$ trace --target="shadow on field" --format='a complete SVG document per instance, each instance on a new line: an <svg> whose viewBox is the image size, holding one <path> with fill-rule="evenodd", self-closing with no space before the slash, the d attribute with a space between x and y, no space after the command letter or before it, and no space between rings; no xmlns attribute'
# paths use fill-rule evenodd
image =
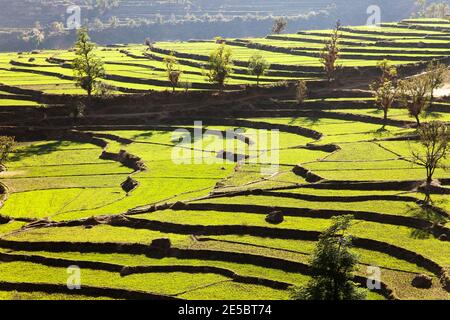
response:
<svg viewBox="0 0 450 320"><path fill-rule="evenodd" d="M429 119L439 119L443 117L444 116L440 114L433 111L427 110L426 109L424 116L424 118Z"/></svg>
<svg viewBox="0 0 450 320"><path fill-rule="evenodd" d="M150 138L155 134L151 131L147 131L149 132L140 133L140 134L133 135L132 139L135 140L139 138Z"/></svg>
<svg viewBox="0 0 450 320"><path fill-rule="evenodd" d="M29 157L43 155L51 153L58 150L60 147L64 145L64 141L57 141L53 142L49 142L44 144L35 145L31 145L20 149L15 151L10 154L9 160L14 162L22 160Z"/></svg>
<svg viewBox="0 0 450 320"><path fill-rule="evenodd" d="M430 207L428 206L408 205L408 209L407 213L412 217L424 220L429 221L435 224L441 223L445 223L447 220L445 217L438 213ZM431 230L421 229L414 229L411 232L411 237L417 239L424 239L431 238L432 234ZM430 197L426 196L425 202L436 206L436 203L432 201Z"/></svg>
<svg viewBox="0 0 450 320"><path fill-rule="evenodd" d="M310 125L314 125L320 122L321 119L319 117L313 116L308 116L304 118L304 123ZM287 124L291 125L295 124L295 122L300 118L296 117L292 117L290 122Z"/></svg>
<svg viewBox="0 0 450 320"><path fill-rule="evenodd" d="M375 109L370 111L367 113L374 115L378 115L382 114L382 110L380 109Z"/></svg>
<svg viewBox="0 0 450 320"><path fill-rule="evenodd" d="M374 136L378 138L381 138L391 132L387 129L386 130L386 125L382 125L381 127L374 132Z"/></svg>

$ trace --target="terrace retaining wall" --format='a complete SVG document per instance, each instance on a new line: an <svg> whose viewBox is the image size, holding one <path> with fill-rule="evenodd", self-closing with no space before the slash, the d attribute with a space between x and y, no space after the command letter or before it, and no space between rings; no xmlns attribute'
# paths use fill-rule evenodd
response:
<svg viewBox="0 0 450 320"><path fill-rule="evenodd" d="M50 294L61 293L59 294L83 295L93 297L108 297L117 299L140 300L179 300L175 298L168 296L154 294L141 291L135 291L123 289L119 289L87 286L84 284L80 290L73 290L69 292L68 291L67 285L50 284L42 283L32 283L16 282L12 283L10 282L0 281L0 290L5 291L34 292L44 292Z"/></svg>
<svg viewBox="0 0 450 320"><path fill-rule="evenodd" d="M213 260L224 261L247 264L280 270L288 272L298 272L306 275L310 275L311 271L310 267L302 263L271 257L261 256L243 253L220 251L170 248L163 256L160 251L153 249L149 246L140 244L92 243L72 243L66 242L54 243L50 242L32 243L28 243L0 240L0 247L16 248L18 250L30 244L28 251L42 251L61 252L70 251L81 252L124 253L145 254L150 257L158 258L165 257L173 257L179 259L190 259ZM390 299L395 299L396 295L386 284L382 285L381 294ZM355 281L363 284L367 282L367 278L356 276Z"/></svg>

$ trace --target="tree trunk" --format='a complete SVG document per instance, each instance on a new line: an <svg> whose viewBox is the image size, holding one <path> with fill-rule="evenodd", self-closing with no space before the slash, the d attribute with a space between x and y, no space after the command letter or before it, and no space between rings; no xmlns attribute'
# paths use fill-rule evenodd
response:
<svg viewBox="0 0 450 320"><path fill-rule="evenodd" d="M92 95L92 88L88 88L87 91L88 99L90 99Z"/></svg>
<svg viewBox="0 0 450 320"><path fill-rule="evenodd" d="M337 282L335 278L333 280L333 293L334 301L338 301L339 300L338 289Z"/></svg>
<svg viewBox="0 0 450 320"><path fill-rule="evenodd" d="M388 109L384 108L386 109L383 109L384 113L384 119L383 117L384 125L385 127L387 124Z"/></svg>
<svg viewBox="0 0 450 320"><path fill-rule="evenodd" d="M424 201L426 205L427 203L427 205L431 203L431 196L429 191L428 188L425 192L425 197Z"/></svg>
<svg viewBox="0 0 450 320"><path fill-rule="evenodd" d="M430 185L431 184L433 179L432 180L433 172L432 168L427 167L426 169L427 171L427 185Z"/></svg>
<svg viewBox="0 0 450 320"><path fill-rule="evenodd" d="M419 115L415 115L416 123L417 121L417 126L420 127L421 125L420 118L419 120Z"/></svg>

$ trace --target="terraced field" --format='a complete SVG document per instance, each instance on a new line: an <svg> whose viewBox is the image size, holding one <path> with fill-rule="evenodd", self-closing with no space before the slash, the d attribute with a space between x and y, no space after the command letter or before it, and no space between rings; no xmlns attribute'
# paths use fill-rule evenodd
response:
<svg viewBox="0 0 450 320"><path fill-rule="evenodd" d="M50 51L36 54L4 54L1 59L2 105L6 113L28 110L32 116L20 119L15 126L3 124L2 134L15 135L20 145L11 153L6 169L0 175L4 191L0 222L0 299L153 299L166 298L189 299L289 299L289 286L305 284L310 278L309 259L321 232L329 226L333 216L353 214L355 219L350 231L354 237L354 251L361 256L356 282L366 285L369 265L381 268L382 288L369 293L368 299L450 299L450 209L449 196L450 172L440 169L434 177L442 184L432 196L433 205L424 205L421 187L426 171L412 161L410 149L416 145L414 123L403 109L391 109L389 124L382 129L382 115L376 110L370 97L348 93L344 98L309 99L300 108L292 93L275 98L265 94L202 102L185 101L160 105L150 103L140 108L111 107L97 110L69 125L63 116L64 106L50 106L52 111L42 122L37 122L33 110L43 102L32 98L32 91L51 93L81 93L73 84L68 64L74 55L66 51ZM422 25L430 26L429 20L403 22L374 29L348 27L342 40L345 56L341 61L345 67L371 67L385 55L400 65L448 57L448 31L443 20L432 30L423 30ZM201 65L215 44L211 42L156 43L152 52L141 46L101 49L108 75L104 81L115 85L121 93L167 89L161 59L172 50L177 55L194 89L212 89L201 75ZM245 74L245 61L258 50L273 64L263 83L302 78L312 81L323 79L317 55L328 31L309 31L293 35L270 36L264 39L229 40L237 59L229 88L256 80ZM279 144L270 139L269 145L255 147L259 155L279 154L279 170L269 174L263 170L269 163L252 161L254 130L279 130ZM443 98L423 115L423 122L435 119L450 122L450 103ZM67 267L76 265L81 269L82 290L67 290ZM431 289L417 289L410 282L418 274L430 275L434 281ZM274 211L282 211L285 221L277 225L266 223L265 216ZM156 247L159 239L170 239L170 247ZM205 133L192 140L189 135L195 132ZM196 124L194 120L203 120L203 128ZM5 102L13 95L15 104ZM224 156L222 150L234 151Z"/></svg>
<svg viewBox="0 0 450 320"><path fill-rule="evenodd" d="M404 66L448 57L450 50L449 40L450 30L448 20L406 20L399 23L383 24L379 27L344 27L342 32L340 65L346 70L362 72L368 68L373 68L380 59L391 59L395 64ZM168 90L170 85L166 75L163 59L172 52L178 57L183 69L182 83L188 83L192 90L205 90L216 89L213 85L207 82L202 71L207 61L209 53L218 46L214 41L177 42L156 42L151 50L142 45L113 46L98 49L98 54L106 64L106 76L104 82L114 86L116 93L140 93L152 90ZM319 81L324 78L319 55L331 30L299 31L295 34L270 35L265 38L241 39L226 39L233 52L235 65L233 73L227 84L229 90L235 90L244 85L255 84L256 78L247 73L248 60L255 53L261 54L271 65L269 72L261 80L262 84L272 84L277 82L301 79ZM43 51L0 54L0 90L15 94L8 99L2 100L2 105L10 106L23 105L41 105L32 94L41 92L49 94L83 94L83 91L75 86L71 69L71 60L75 57L71 51ZM177 90L186 90L183 86Z"/></svg>

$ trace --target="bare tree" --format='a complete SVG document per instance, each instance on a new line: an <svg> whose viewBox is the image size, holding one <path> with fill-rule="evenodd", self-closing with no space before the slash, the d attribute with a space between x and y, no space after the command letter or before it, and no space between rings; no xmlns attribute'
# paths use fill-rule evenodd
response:
<svg viewBox="0 0 450 320"><path fill-rule="evenodd" d="M438 121L433 121L428 123L424 123L418 130L420 138L420 143L423 150L420 151L412 150L412 156L416 163L426 168L427 181L427 185L431 184L436 169L443 166L440 161L447 158L450 149L449 145L450 139L450 131L445 123Z"/></svg>
<svg viewBox="0 0 450 320"><path fill-rule="evenodd" d="M417 125L419 127L421 126L420 115L429 107L430 103L430 79L428 75L421 75L419 76L413 77L406 80L402 80L399 85L400 90L401 94L401 104L408 109L410 115L416 119Z"/></svg>
<svg viewBox="0 0 450 320"><path fill-rule="evenodd" d="M417 8L417 12L414 12L412 16L412 17L416 17L423 18L425 17L425 13L427 5L427 0L417 0L415 3L415 7Z"/></svg>
<svg viewBox="0 0 450 320"><path fill-rule="evenodd" d="M37 27L41 25L37 24L37 26L31 30L23 33L20 38L26 42L32 43L37 50L45 40L46 36L44 30L39 27Z"/></svg>
<svg viewBox="0 0 450 320"><path fill-rule="evenodd" d="M86 4L89 4L91 8L97 12L97 14L101 15L101 16L105 14L110 10L114 8L117 8L120 4L120 0L88 0Z"/></svg>
<svg viewBox="0 0 450 320"><path fill-rule="evenodd" d="M335 29L332 32L330 39L326 41L325 48L324 46L323 50L320 55L320 60L323 65L328 81L333 80L335 73L337 69L337 61L339 57L339 52L340 52L338 44L339 42L341 25L340 21L337 21Z"/></svg>
<svg viewBox="0 0 450 320"><path fill-rule="evenodd" d="M272 28L272 33L279 34L283 32L286 28L287 26L287 22L286 18L282 17L278 17L280 18L275 19L274 24Z"/></svg>
<svg viewBox="0 0 450 320"><path fill-rule="evenodd" d="M446 17L446 16L450 14L450 5L445 1L435 2L428 4L428 0L417 0L415 4L417 11L412 14L412 17L425 18L437 18L442 19Z"/></svg>
<svg viewBox="0 0 450 320"><path fill-rule="evenodd" d="M370 86L370 88L373 92L373 96L377 105L383 110L384 116L384 125L386 125L389 110L397 99L399 90L396 82L397 72L396 67L390 65L390 63L387 59L382 61L377 64L381 71L381 75L379 79L373 82Z"/></svg>
<svg viewBox="0 0 450 320"><path fill-rule="evenodd" d="M144 44L147 46L147 50L152 50L153 48L153 43L150 38L146 38L144 42Z"/></svg>
<svg viewBox="0 0 450 320"><path fill-rule="evenodd" d="M182 73L180 69L178 61L175 56L173 52L171 52L171 54L163 59L166 66L166 68L168 79L172 86L173 91L174 93L176 88L179 84Z"/></svg>
<svg viewBox="0 0 450 320"><path fill-rule="evenodd" d="M51 33L54 34L59 34L64 32L65 28L64 24L63 22L55 21L51 24Z"/></svg>
<svg viewBox="0 0 450 320"><path fill-rule="evenodd" d="M427 74L429 78L430 85L429 90L430 88L430 106L432 106L434 99L434 91L439 88L442 87L445 81L448 71L448 70L447 66L437 61L433 60L428 64L427 69Z"/></svg>

